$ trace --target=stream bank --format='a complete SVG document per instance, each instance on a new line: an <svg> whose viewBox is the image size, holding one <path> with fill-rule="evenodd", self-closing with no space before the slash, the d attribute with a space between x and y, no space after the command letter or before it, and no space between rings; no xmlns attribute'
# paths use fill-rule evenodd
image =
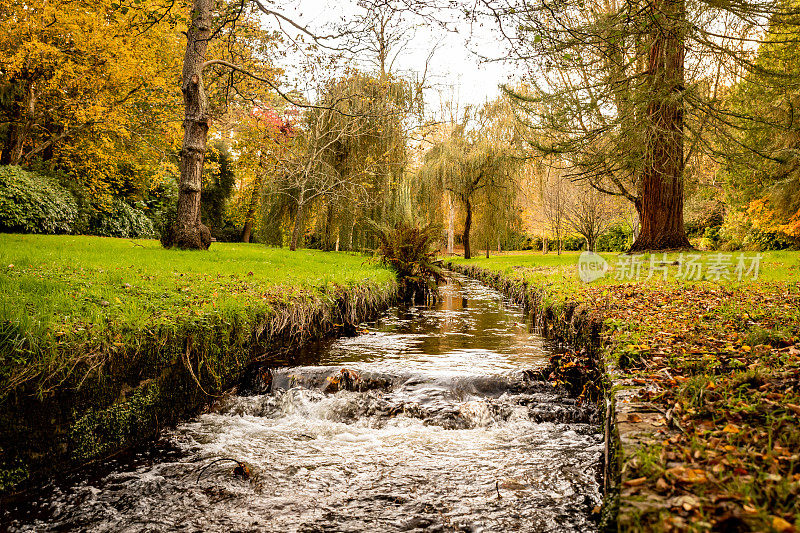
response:
<svg viewBox="0 0 800 533"><path fill-rule="evenodd" d="M559 259L526 255L509 255L483 261L453 262L525 301L544 326L563 338L576 339L592 321L599 334L575 345L596 353L594 366L603 373L609 440L610 470L619 476L609 479L611 503L618 493L618 531L800 531L800 472L798 468L800 393L800 283L797 279L796 257L764 257L763 278L687 280L677 279L628 279L616 274L601 283L581 284L575 275L575 255ZM599 340L600 350L595 348L591 338Z"/></svg>
<svg viewBox="0 0 800 533"><path fill-rule="evenodd" d="M266 361L276 365L285 364L300 345L332 335L353 334L356 324L374 317L395 301L397 283L364 280L360 283L273 295L256 311L226 321L221 314L191 316L179 323L147 327L128 336L136 341L128 345L110 345L97 352L88 352L78 360L77 369L45 394L21 386L4 398L0 418L0 492L25 489L52 475L57 475L107 457L154 437L162 430L196 413L240 380L246 368L255 361Z"/></svg>

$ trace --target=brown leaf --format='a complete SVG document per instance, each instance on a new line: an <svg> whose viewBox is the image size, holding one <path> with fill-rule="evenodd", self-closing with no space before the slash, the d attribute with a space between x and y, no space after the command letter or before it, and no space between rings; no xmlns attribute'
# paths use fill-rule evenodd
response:
<svg viewBox="0 0 800 533"><path fill-rule="evenodd" d="M642 477L634 479L625 481L623 485L630 486L639 486L643 484L647 481L647 477Z"/></svg>

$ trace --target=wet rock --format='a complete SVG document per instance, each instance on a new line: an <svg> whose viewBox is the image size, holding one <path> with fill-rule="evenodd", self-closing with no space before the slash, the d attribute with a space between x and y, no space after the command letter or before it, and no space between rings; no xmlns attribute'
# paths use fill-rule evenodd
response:
<svg viewBox="0 0 800 533"><path fill-rule="evenodd" d="M272 392L273 378L272 370L262 365L256 364L247 367L241 381L238 394L245 396L260 394L266 394Z"/></svg>

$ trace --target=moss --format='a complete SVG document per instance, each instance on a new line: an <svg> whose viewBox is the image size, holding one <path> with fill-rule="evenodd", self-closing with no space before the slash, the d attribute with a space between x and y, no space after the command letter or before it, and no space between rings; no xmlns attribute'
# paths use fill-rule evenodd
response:
<svg viewBox="0 0 800 533"><path fill-rule="evenodd" d="M16 486L25 481L30 477L30 473L26 465L19 462L16 465L14 464L3 465L0 469L0 494L8 491L12 489Z"/></svg>
<svg viewBox="0 0 800 533"><path fill-rule="evenodd" d="M76 413L76 421L70 428L70 437L71 459L75 461L84 461L105 455L149 434L157 427L157 422L154 418L155 407L161 399L160 388L156 383L150 383L136 390L128 400L116 403L105 409L90 409L82 414Z"/></svg>

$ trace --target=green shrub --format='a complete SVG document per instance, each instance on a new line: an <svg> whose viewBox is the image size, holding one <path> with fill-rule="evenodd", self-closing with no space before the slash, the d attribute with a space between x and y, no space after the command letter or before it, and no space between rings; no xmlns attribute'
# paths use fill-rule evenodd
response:
<svg viewBox="0 0 800 533"><path fill-rule="evenodd" d="M567 251L578 251L583 249L587 240L583 236L577 235L571 235L563 238L562 241L562 250Z"/></svg>
<svg viewBox="0 0 800 533"><path fill-rule="evenodd" d="M440 228L434 224L422 225L400 221L392 227L373 223L380 244L378 250L384 262L396 272L400 286L400 296L405 299L413 299L417 296L431 295L435 298L438 293L438 283L445 278L436 258Z"/></svg>
<svg viewBox="0 0 800 533"><path fill-rule="evenodd" d="M781 232L770 232L761 230L753 227L746 235L742 243L742 248L749 250L768 251L792 249L797 246L796 241L792 238Z"/></svg>
<svg viewBox="0 0 800 533"><path fill-rule="evenodd" d="M17 166L0 166L0 231L5 232L59 234L71 232L78 214L78 208L74 198L69 192L54 181L40 174L24 170Z"/></svg>
<svg viewBox="0 0 800 533"><path fill-rule="evenodd" d="M142 210L132 207L122 200L114 199L111 209L105 212L99 211L94 214L89 224L89 232L96 235L112 237L139 238L156 238L157 234L153 222Z"/></svg>
<svg viewBox="0 0 800 533"><path fill-rule="evenodd" d="M625 251L629 248L633 241L632 235L630 229L620 224L612 226L602 235L598 238L596 246L598 252L620 252Z"/></svg>

